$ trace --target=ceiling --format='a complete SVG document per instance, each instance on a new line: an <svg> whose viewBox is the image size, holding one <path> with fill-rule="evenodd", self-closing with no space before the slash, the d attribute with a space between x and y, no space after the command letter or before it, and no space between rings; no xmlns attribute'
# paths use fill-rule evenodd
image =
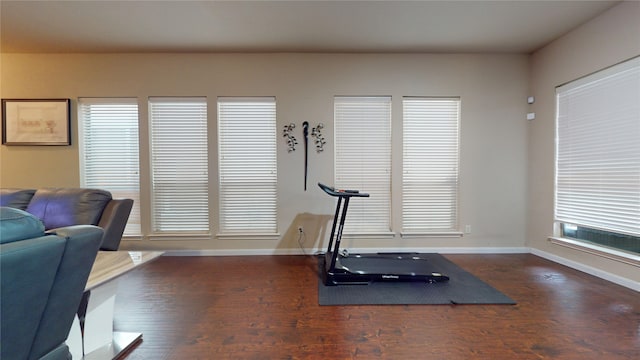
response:
<svg viewBox="0 0 640 360"><path fill-rule="evenodd" d="M459 53L463 52L530 53L618 3L614 0L598 1L529 1L523 0L501 1L402 1L398 0L376 1L309 1L301 0L279 1L141 1L22 1L0 0L0 51L6 53L102 53L125 52L320 52Z"/></svg>

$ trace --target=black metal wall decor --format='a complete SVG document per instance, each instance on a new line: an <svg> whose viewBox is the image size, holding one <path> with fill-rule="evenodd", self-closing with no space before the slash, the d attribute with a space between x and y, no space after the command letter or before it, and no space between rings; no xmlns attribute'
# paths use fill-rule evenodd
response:
<svg viewBox="0 0 640 360"><path fill-rule="evenodd" d="M304 147L304 158L305 156L304 163L304 191L308 190L307 189L307 184L308 162L308 137L309 133L308 129L310 124L306 121L304 121L302 127L303 125Z"/></svg>
<svg viewBox="0 0 640 360"><path fill-rule="evenodd" d="M311 134L309 134L309 122L305 120L302 124L303 131L304 151L304 191L308 190L307 189L308 165L308 147L309 135L312 136L316 148L316 152L321 153L324 149L324 145L326 144L326 140L322 134L322 130L325 124L321 123L311 129ZM296 150L296 146L298 142L293 133L296 126L293 122L284 126L283 135L286 139L288 148L288 152L292 152Z"/></svg>
<svg viewBox="0 0 640 360"><path fill-rule="evenodd" d="M320 153L321 152L323 151L323 148L326 143L325 139L321 132L321 131L324 127L323 123L319 123L316 127L312 128L312 133L310 134L314 137L314 141L316 148L316 152Z"/></svg>
<svg viewBox="0 0 640 360"><path fill-rule="evenodd" d="M298 143L296 139L292 134L294 127L295 129L295 124L293 123L288 124L290 125L285 125L283 131L283 137L287 138L288 152L296 151L295 150L295 148Z"/></svg>

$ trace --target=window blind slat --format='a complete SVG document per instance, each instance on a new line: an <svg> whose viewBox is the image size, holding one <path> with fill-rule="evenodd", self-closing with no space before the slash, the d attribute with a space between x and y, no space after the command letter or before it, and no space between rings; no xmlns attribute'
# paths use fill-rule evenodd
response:
<svg viewBox="0 0 640 360"><path fill-rule="evenodd" d="M344 233L373 232L389 232L391 228L390 222L391 188L391 97L341 97L334 97L335 162L335 184L336 188L357 189L370 194L369 198L349 202L348 220L345 224Z"/></svg>
<svg viewBox="0 0 640 360"><path fill-rule="evenodd" d="M218 99L219 192L220 234L245 233L277 233L277 166L276 103L273 97L246 98L242 97L222 97Z"/></svg>
<svg viewBox="0 0 640 360"><path fill-rule="evenodd" d="M208 168L207 115L207 103L205 98L151 97L149 101L149 113L151 126L152 184L153 232L170 232L209 233Z"/></svg>
<svg viewBox="0 0 640 360"><path fill-rule="evenodd" d="M557 104L556 192L555 215L556 221L618 233L640 236L640 140L640 64L640 58L636 58L557 88Z"/></svg>
<svg viewBox="0 0 640 360"><path fill-rule="evenodd" d="M139 174L138 111L137 98L78 98L78 104L81 181L81 187L104 189L111 192L114 198L130 198L135 201L123 235L141 235L140 214Z"/></svg>
<svg viewBox="0 0 640 360"><path fill-rule="evenodd" d="M402 224L404 232L444 232L457 231L458 224L457 217L458 168L459 150L459 126L460 100L456 98L419 98L405 97L403 101L403 151Z"/></svg>

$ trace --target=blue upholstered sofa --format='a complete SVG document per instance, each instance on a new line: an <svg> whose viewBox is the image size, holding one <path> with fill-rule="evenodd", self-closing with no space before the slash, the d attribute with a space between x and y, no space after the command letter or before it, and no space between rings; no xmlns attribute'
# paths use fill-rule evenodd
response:
<svg viewBox="0 0 640 360"><path fill-rule="evenodd" d="M23 360L40 359L47 360L70 359L71 355L65 342L69 332L83 294L85 285L99 249L103 233L100 227L89 225L81 225L58 228L54 234L45 233L45 227L37 217L22 210L6 207L0 207L0 340L0 360Z"/></svg>
<svg viewBox="0 0 640 360"><path fill-rule="evenodd" d="M2 188L0 192L0 206L6 206L21 209L34 215L44 223L46 230L73 225L96 225L104 229L104 233L100 250L118 250L133 204L133 199L113 199L111 193L105 190L82 188L52 188L30 189L18 189Z"/></svg>

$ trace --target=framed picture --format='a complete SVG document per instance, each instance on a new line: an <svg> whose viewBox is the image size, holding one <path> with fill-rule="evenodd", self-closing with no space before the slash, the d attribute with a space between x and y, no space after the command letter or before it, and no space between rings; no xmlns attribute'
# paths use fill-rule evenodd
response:
<svg viewBox="0 0 640 360"><path fill-rule="evenodd" d="M2 144L11 145L70 145L70 99L2 99Z"/></svg>

